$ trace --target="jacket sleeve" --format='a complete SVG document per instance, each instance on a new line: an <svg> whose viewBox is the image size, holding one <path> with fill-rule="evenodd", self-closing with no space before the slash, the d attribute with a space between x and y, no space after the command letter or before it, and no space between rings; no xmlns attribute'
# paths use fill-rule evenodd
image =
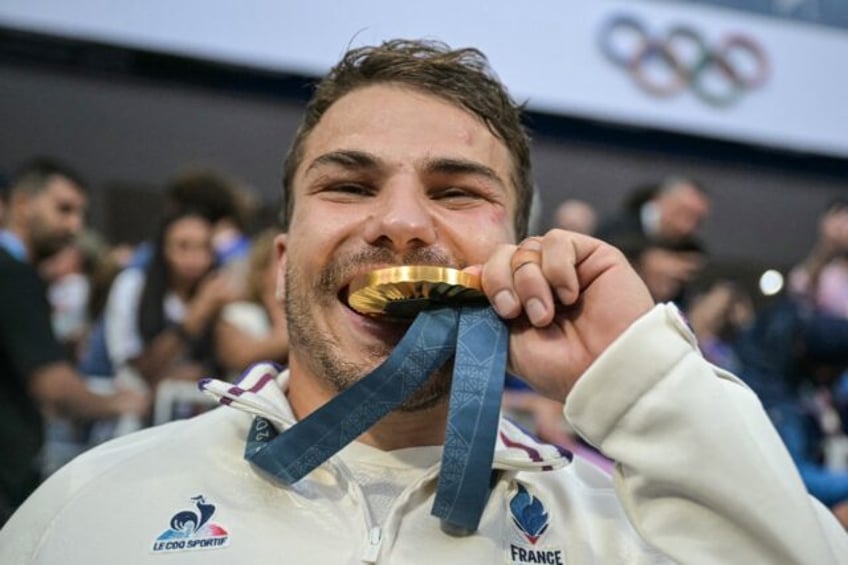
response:
<svg viewBox="0 0 848 565"><path fill-rule="evenodd" d="M635 323L597 359L576 384L566 402L564 415L581 436L617 462L614 474L617 493L634 527L649 543L680 563L750 563L813 564L848 563L848 535L825 507L808 495L791 459L754 393L734 376L707 363L699 353L695 338L673 305L659 305Z"/></svg>

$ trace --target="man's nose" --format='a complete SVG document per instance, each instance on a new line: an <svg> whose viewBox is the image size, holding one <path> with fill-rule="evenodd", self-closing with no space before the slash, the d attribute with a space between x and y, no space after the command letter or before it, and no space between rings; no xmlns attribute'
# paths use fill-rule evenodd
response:
<svg viewBox="0 0 848 565"><path fill-rule="evenodd" d="M433 217L432 202L427 195L424 187L408 180L396 182L383 188L375 201L373 213L368 219L365 229L365 238L369 244L388 247L397 252L402 252L431 245L436 241L437 236Z"/></svg>
<svg viewBox="0 0 848 565"><path fill-rule="evenodd" d="M85 221L83 213L72 213L67 216L66 225L67 229L70 233L75 234L80 232L84 226Z"/></svg>

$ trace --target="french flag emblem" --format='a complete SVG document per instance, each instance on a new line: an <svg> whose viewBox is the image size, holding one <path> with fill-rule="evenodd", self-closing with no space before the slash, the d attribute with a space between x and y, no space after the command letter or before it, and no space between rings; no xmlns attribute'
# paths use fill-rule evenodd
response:
<svg viewBox="0 0 848 565"><path fill-rule="evenodd" d="M537 498L529 493L524 486L519 484L518 491L511 500L509 505L513 522L531 544L535 544L549 526L549 516L542 502Z"/></svg>

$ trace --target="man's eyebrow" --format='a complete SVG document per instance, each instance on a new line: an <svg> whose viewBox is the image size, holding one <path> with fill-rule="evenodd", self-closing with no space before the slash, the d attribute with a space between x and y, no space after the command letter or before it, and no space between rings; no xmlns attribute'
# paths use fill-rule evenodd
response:
<svg viewBox="0 0 848 565"><path fill-rule="evenodd" d="M334 165L349 169L376 169L379 164L378 159L371 154L365 152L353 150L340 150L333 151L320 155L311 162L305 172L307 173L316 168L326 165Z"/></svg>
<svg viewBox="0 0 848 565"><path fill-rule="evenodd" d="M424 166L424 173L429 174L464 175L474 175L486 178L501 187L506 188L506 183L493 168L478 162L471 160L447 157L429 159ZM326 153L317 157L310 163L305 172L307 173L322 166L337 166L348 169L371 170L378 169L381 165L380 159L370 153L356 150L339 150Z"/></svg>
<svg viewBox="0 0 848 565"><path fill-rule="evenodd" d="M498 184L499 186L504 187L504 180L490 167L477 162L463 159L445 158L437 158L428 162L425 167L425 171L429 174L449 174L462 175L460 174L481 176Z"/></svg>

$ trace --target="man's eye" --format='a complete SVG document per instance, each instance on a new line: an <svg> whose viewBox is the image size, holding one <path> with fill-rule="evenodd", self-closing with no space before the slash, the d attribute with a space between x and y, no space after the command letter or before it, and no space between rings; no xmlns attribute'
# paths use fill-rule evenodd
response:
<svg viewBox="0 0 848 565"><path fill-rule="evenodd" d="M474 192L466 189L454 187L443 189L433 192L433 198L439 200L468 199L475 199L480 197Z"/></svg>
<svg viewBox="0 0 848 565"><path fill-rule="evenodd" d="M342 193L344 194L366 196L372 194L373 190L369 187L365 185L352 183L341 183L329 186L326 190L330 192Z"/></svg>

